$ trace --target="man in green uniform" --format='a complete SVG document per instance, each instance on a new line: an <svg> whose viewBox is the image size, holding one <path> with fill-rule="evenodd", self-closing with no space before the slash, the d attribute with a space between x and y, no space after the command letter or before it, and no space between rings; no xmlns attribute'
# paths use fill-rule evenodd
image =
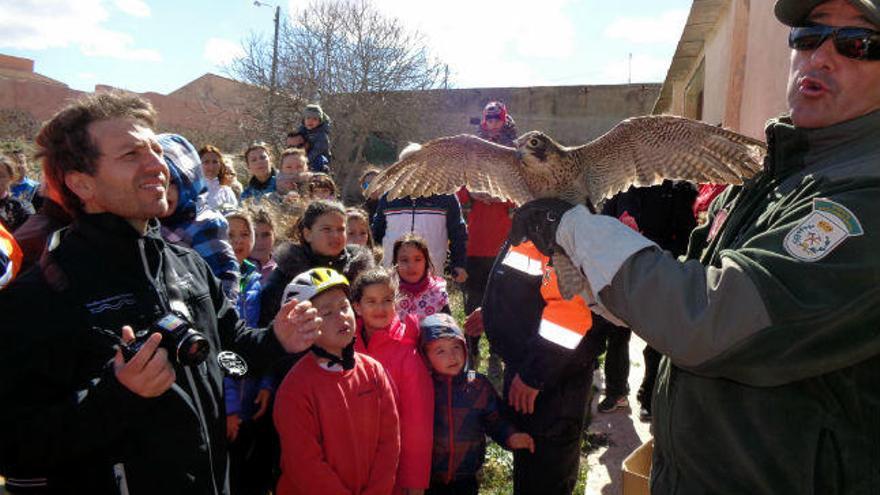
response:
<svg viewBox="0 0 880 495"><path fill-rule="evenodd" d="M792 27L789 43L792 49L788 99L791 114L770 122L767 128L768 153L764 171L742 187L731 187L713 203L708 224L693 232L686 261L679 261L612 217L591 215L583 206L572 207L552 200L538 200L518 210L513 227L547 250L562 248L585 273L603 306L665 356L654 398L655 451L651 483L653 494L779 494L880 493L880 32L880 0L777 0L775 11L780 21ZM534 218L561 218L556 226L535 226Z"/></svg>

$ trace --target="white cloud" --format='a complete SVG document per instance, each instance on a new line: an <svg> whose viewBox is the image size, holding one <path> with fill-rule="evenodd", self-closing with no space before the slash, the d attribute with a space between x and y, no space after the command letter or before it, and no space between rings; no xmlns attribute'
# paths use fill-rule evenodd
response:
<svg viewBox="0 0 880 495"><path fill-rule="evenodd" d="M564 11L576 0L543 0L538 4L531 0L507 0L503 4L478 0L445 0L441 2L424 2L408 0L378 0L373 4L384 14L399 18L406 27L417 30L426 36L428 45L441 60L448 64L456 86L518 86L539 84L543 79L527 63L529 59L539 59L563 61L576 52L576 30L573 21ZM302 0L290 0L288 7L292 12L304 8Z"/></svg>
<svg viewBox="0 0 880 495"><path fill-rule="evenodd" d="M122 32L110 30L103 26L110 16L100 0L22 0L14 2L6 2L0 6L0 32L4 33L0 40L0 47L39 50L56 47L77 46L86 56L107 57L131 60L159 61L163 58L157 50L134 47L134 38L130 35Z"/></svg>
<svg viewBox="0 0 880 495"><path fill-rule="evenodd" d="M224 39L218 38L209 38L205 44L203 55L206 60L217 66L226 65L236 58L240 57L244 55L244 51L242 47L239 43Z"/></svg>
<svg viewBox="0 0 880 495"><path fill-rule="evenodd" d="M81 72L83 73L78 73L77 76L80 80L87 81L93 81L97 79L97 75L95 73L87 72Z"/></svg>
<svg viewBox="0 0 880 495"><path fill-rule="evenodd" d="M664 81L670 62L668 58L659 57L641 54L634 54L632 59L631 68L632 74L631 79L632 83L654 83ZM595 79L595 84L624 84L628 82L628 76L630 69L630 62L628 57L623 59L610 62L605 65Z"/></svg>
<svg viewBox="0 0 880 495"><path fill-rule="evenodd" d="M151 9L143 0L115 0L114 3L118 9L130 15L137 17L149 17L151 14Z"/></svg>
<svg viewBox="0 0 880 495"><path fill-rule="evenodd" d="M688 17L688 10L669 10L655 17L623 17L615 19L605 30L603 34L607 38L624 40L633 43L677 43L680 37Z"/></svg>

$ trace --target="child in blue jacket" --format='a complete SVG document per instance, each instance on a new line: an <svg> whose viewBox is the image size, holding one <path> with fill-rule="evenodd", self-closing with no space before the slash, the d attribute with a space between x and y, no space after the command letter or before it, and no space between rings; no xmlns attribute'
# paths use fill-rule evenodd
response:
<svg viewBox="0 0 880 495"><path fill-rule="evenodd" d="M479 489L476 474L482 466L485 457L487 433L497 444L509 449L528 449L534 453L534 442L530 434L517 432L512 424L502 417L500 410L500 398L487 378L483 375L467 368L466 340L462 331L450 315L439 313L426 317L420 324L420 348L426 357L432 370L435 393L431 483L426 495L477 495Z"/></svg>
<svg viewBox="0 0 880 495"><path fill-rule="evenodd" d="M275 386L273 375L269 374L262 376L251 371L242 378L224 377L224 397L226 408L228 449L230 461L230 486L233 493L248 493L259 494L268 493L274 481L272 470L277 462L277 454L272 429L270 409ZM248 326L256 327L260 316L261 273L256 264L248 260L255 242L255 226L252 217L245 211L237 210L225 215L229 225L229 239L236 257L240 265L241 279L236 308L240 317Z"/></svg>
<svg viewBox="0 0 880 495"><path fill-rule="evenodd" d="M303 119L302 124L297 133L304 136L310 172L317 172L330 173L329 164L332 158L329 135L331 124L331 120L318 104L308 104L303 111Z"/></svg>

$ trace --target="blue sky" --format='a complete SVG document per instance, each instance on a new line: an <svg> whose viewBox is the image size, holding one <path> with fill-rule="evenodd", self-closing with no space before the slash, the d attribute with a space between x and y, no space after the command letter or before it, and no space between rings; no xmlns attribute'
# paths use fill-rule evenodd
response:
<svg viewBox="0 0 880 495"><path fill-rule="evenodd" d="M627 83L629 53L632 54L632 82L662 82L690 8L691 0L633 0L618 3L601 0L451 0L428 2L421 0L374 0L374 5L388 15L400 18L406 25L425 34L434 53L450 65L451 81L455 87L525 86ZM254 6L252 0L0 0L0 53L35 59L36 71L81 90L92 90L97 82L140 92L168 93L207 72L224 74L223 65L238 53L241 41L252 31L272 35L273 9ZM281 1L283 16L308 5L307 0Z"/></svg>

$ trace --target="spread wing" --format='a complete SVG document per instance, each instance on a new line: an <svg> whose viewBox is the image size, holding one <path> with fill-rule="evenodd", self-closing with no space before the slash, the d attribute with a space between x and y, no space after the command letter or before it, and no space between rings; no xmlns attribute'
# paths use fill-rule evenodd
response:
<svg viewBox="0 0 880 495"><path fill-rule="evenodd" d="M388 193L388 200L410 196L417 197L438 194L453 194L465 185L470 192L484 193L496 198L509 200L521 205L533 198L522 176L522 169L514 148L498 145L475 136L462 134L456 136L439 138L424 144L422 148L381 172L371 183L366 195Z"/></svg>
<svg viewBox="0 0 880 495"><path fill-rule="evenodd" d="M585 178L590 197L598 202L632 186L649 186L661 183L664 179L685 180L697 183L740 184L761 170L766 149L762 142L725 129L689 119L671 116L647 116L624 120L604 135L575 151L587 171Z"/></svg>

